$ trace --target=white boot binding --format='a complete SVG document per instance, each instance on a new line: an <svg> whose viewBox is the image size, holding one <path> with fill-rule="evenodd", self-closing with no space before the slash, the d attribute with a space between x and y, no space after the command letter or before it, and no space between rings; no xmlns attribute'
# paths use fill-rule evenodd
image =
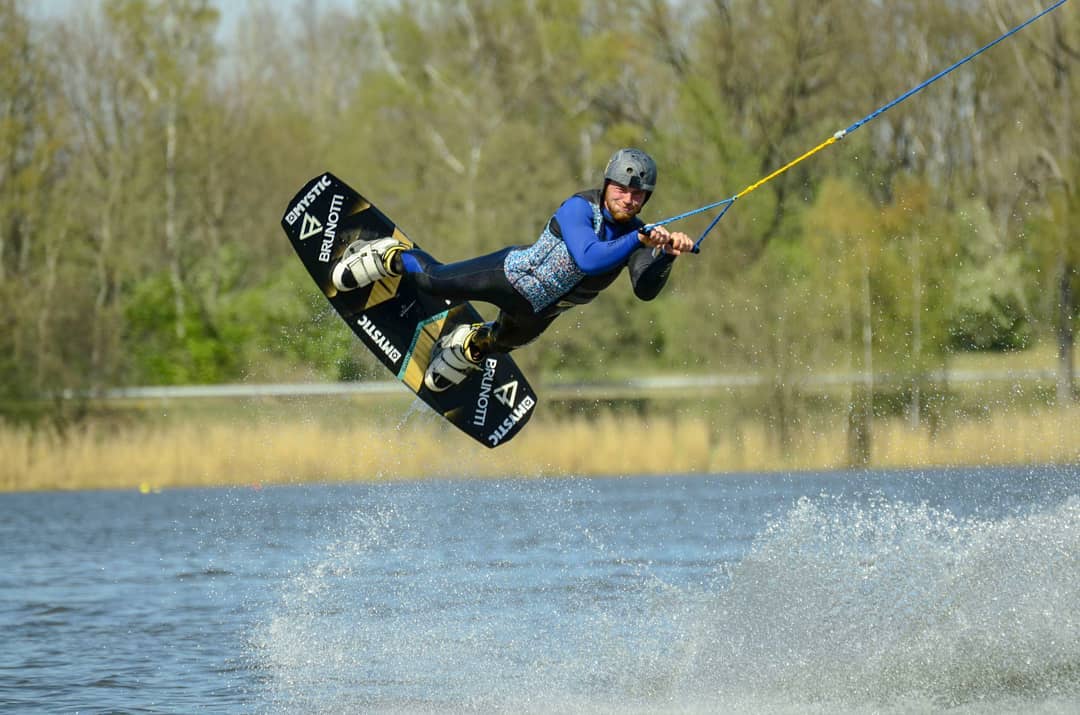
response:
<svg viewBox="0 0 1080 715"><path fill-rule="evenodd" d="M391 267L391 261L396 253L405 249L405 245L390 236L370 241L358 240L348 246L343 256L333 268L331 276L334 286L340 291L349 291L364 287L388 277L394 277L398 275Z"/></svg>
<svg viewBox="0 0 1080 715"><path fill-rule="evenodd" d="M433 348L432 357L424 376L424 384L431 391L440 392L457 385L466 379L471 372L479 369L478 355L474 361L470 348L470 343L484 323L458 325L449 333L438 340Z"/></svg>

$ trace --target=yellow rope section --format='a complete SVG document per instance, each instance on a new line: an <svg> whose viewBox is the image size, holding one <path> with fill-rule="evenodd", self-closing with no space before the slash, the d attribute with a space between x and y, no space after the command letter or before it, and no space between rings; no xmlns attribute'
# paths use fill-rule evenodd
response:
<svg viewBox="0 0 1080 715"><path fill-rule="evenodd" d="M792 161L739 192L734 198L736 200L743 197L784 172L842 138L842 133L837 132L840 136L835 135L820 144Z"/></svg>

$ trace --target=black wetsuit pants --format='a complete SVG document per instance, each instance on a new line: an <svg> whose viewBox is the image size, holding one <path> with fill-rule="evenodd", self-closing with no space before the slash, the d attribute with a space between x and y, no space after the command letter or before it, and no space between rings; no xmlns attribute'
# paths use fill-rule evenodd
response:
<svg viewBox="0 0 1080 715"><path fill-rule="evenodd" d="M441 264L423 250L415 249L400 254L401 269L407 279L414 281L419 289L431 295L456 301L481 301L493 304L500 309L498 317L486 330L481 330L472 343L480 353L509 352L534 340L548 327L561 311L552 308L537 315L528 301L510 283L503 268L506 255L514 248L508 247L487 255L450 264Z"/></svg>

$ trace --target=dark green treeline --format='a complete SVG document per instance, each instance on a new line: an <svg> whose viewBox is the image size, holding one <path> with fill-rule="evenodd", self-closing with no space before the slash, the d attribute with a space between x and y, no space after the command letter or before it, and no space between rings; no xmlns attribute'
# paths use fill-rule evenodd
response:
<svg viewBox="0 0 1080 715"><path fill-rule="evenodd" d="M0 0L0 396L6 400L128 384L201 383L247 379L384 378L315 293L277 224L289 198L312 175L331 169L375 201L414 239L446 261L533 239L562 198L598 183L603 162L619 145L640 145L658 158L661 180L646 217L658 219L731 195L1036 12L1041 3L943 0L880 3L822 0L680 2L676 0L489 0L346 3L249 3L228 37L213 4L194 0L112 0L75 4L71 15L45 20L31 14L28 1ZM548 377L743 371L796 376L815 371L885 372L916 375L942 367L955 350L1018 350L1049 341L1068 366L1080 300L1076 126L1080 113L1080 8L1067 5L738 203L694 257L680 258L669 290L652 304L638 303L624 284L558 321L549 336L519 353L526 368ZM711 217L703 215L677 226L696 236ZM1062 395L1072 376L1062 368Z"/></svg>

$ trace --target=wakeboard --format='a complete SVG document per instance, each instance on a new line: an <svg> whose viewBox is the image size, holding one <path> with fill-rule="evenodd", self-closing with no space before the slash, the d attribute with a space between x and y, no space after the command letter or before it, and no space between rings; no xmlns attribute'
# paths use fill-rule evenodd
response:
<svg viewBox="0 0 1080 715"><path fill-rule="evenodd" d="M483 318L470 303L445 300L420 292L411 281L394 276L354 291L338 292L331 279L331 270L351 242L391 236L411 247L417 247L397 225L365 198L331 173L324 173L308 181L289 204L280 224L313 280L352 331L391 373L431 408L474 439L491 448L508 442L525 426L537 405L537 396L513 360L506 353L486 356L480 368L461 383L442 392L429 391L423 380L436 341L459 324L482 322Z"/></svg>

